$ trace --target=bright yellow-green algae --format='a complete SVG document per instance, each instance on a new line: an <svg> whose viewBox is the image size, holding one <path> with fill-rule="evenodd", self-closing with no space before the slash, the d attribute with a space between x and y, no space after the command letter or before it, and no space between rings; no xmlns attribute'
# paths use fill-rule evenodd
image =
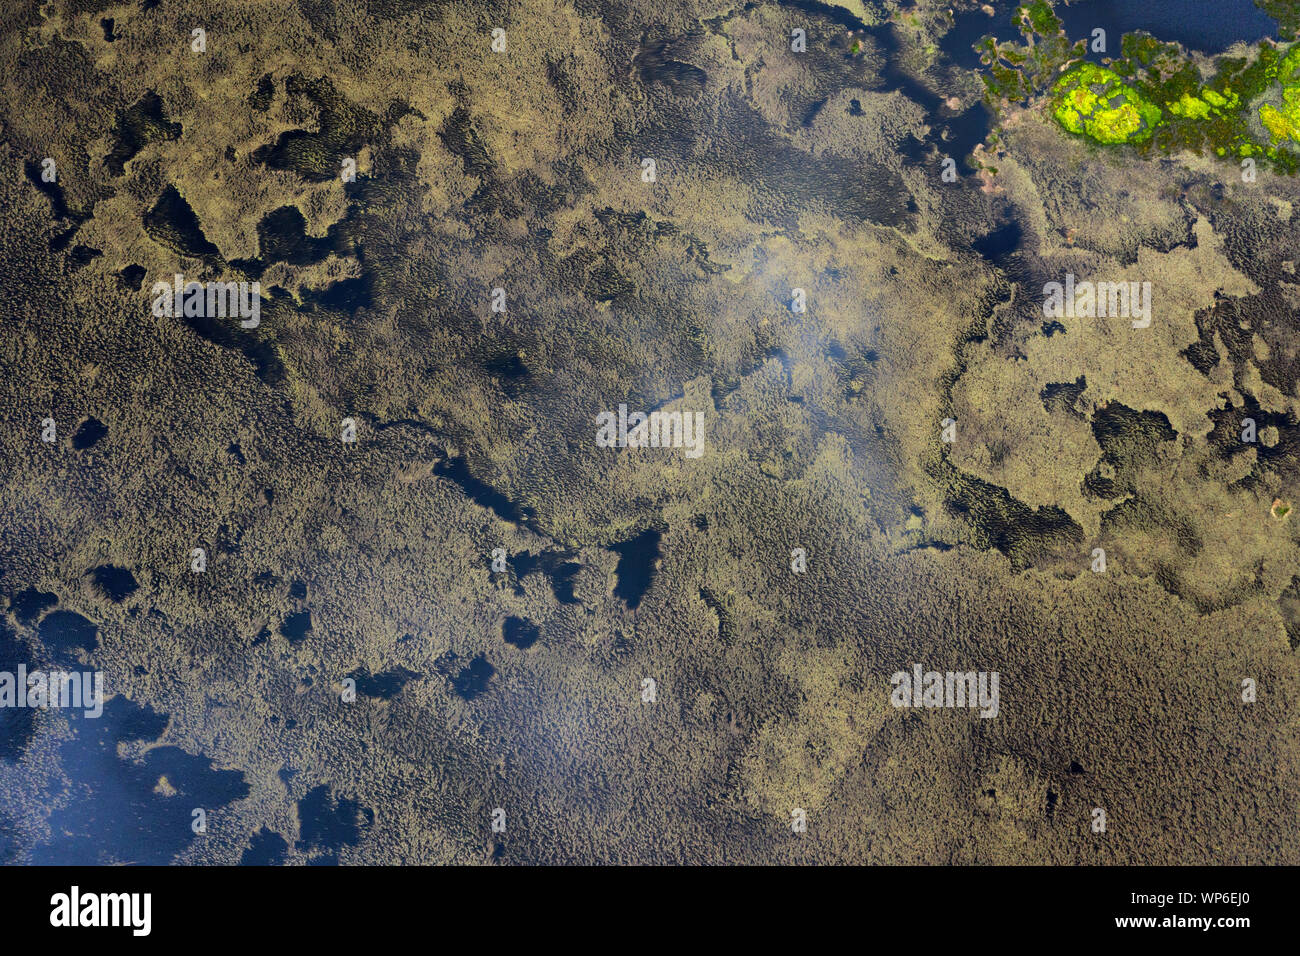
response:
<svg viewBox="0 0 1300 956"><path fill-rule="evenodd" d="M1207 119L1211 114L1212 108L1208 100L1193 96L1189 93L1183 93L1180 99L1169 104L1170 112L1179 117L1197 119Z"/></svg>
<svg viewBox="0 0 1300 956"><path fill-rule="evenodd" d="M1053 90L1053 112L1060 124L1071 132L1108 144L1140 142L1150 137L1163 115L1159 107L1144 98L1112 70L1085 62L1077 66L1059 80Z"/></svg>
<svg viewBox="0 0 1300 956"><path fill-rule="evenodd" d="M1300 155L1288 148L1300 143L1300 43L1281 49L1270 40L1262 40L1252 56L1218 58L1215 75L1206 82L1200 70L1177 43L1164 43L1140 30L1122 37L1122 56L1103 67L1084 61L1087 48L1084 39L1071 44L1049 2L1037 0L1017 8L1014 21L1027 42L1000 42L986 35L980 43L987 103L998 113L1007 106L1031 103L1042 91L1049 91L1049 110L1065 130L1103 144L1134 146L1141 152L1211 151L1218 156L1261 157L1277 171L1290 175L1300 172ZM1297 8L1287 22L1300 23L1300 3L1295 0L1267 0ZM1292 40L1295 30L1282 29L1283 39Z"/></svg>
<svg viewBox="0 0 1300 956"><path fill-rule="evenodd" d="M1265 104L1260 107L1259 116L1262 123L1269 132L1273 142L1280 142L1289 138L1296 141L1300 141L1300 126L1295 115L1295 103L1289 102L1282 112L1269 104Z"/></svg>
<svg viewBox="0 0 1300 956"><path fill-rule="evenodd" d="M1235 114L1243 107L1241 97L1230 88L1218 90L1205 86L1180 90L1176 98L1163 101L1164 109L1113 70L1085 62L1076 65L1059 80L1053 89L1053 113L1066 130L1106 144L1143 142L1173 120L1210 121ZM1262 69L1261 83L1276 81L1282 84L1282 107L1264 103L1257 111L1274 144L1287 139L1300 143L1300 43ZM1239 135L1231 150L1245 157L1258 152L1260 148ZM1228 151L1220 141L1214 151L1222 156ZM1276 150L1268 149L1268 155L1276 155Z"/></svg>
<svg viewBox="0 0 1300 956"><path fill-rule="evenodd" d="M1282 109L1267 103L1259 107L1259 119L1270 134L1272 141L1276 143L1289 139L1300 143L1300 44L1292 47L1277 65L1277 79L1282 85Z"/></svg>
<svg viewBox="0 0 1300 956"><path fill-rule="evenodd" d="M1226 90L1222 93L1206 87L1200 94L1200 98L1207 102L1216 111L1235 110L1240 104L1238 96L1231 90Z"/></svg>

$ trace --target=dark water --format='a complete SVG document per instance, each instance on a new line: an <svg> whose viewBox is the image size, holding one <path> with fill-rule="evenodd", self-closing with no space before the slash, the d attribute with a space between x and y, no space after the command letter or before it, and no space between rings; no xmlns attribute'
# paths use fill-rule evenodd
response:
<svg viewBox="0 0 1300 956"><path fill-rule="evenodd" d="M92 447L108 433L108 427L94 417L88 417L80 426L72 438L72 444L75 450L83 450Z"/></svg>
<svg viewBox="0 0 1300 956"><path fill-rule="evenodd" d="M288 843L282 836L264 827L252 837L239 862L240 866L275 866L282 865L287 857Z"/></svg>
<svg viewBox="0 0 1300 956"><path fill-rule="evenodd" d="M537 625L527 619L511 616L506 619L503 625L503 638L506 642L522 649L528 648L535 644L541 634Z"/></svg>
<svg viewBox="0 0 1300 956"><path fill-rule="evenodd" d="M143 281L146 275L146 270L141 266L137 264L130 264L121 270L118 275L122 284L123 288L134 291L138 291L142 288Z"/></svg>
<svg viewBox="0 0 1300 956"><path fill-rule="evenodd" d="M286 205L266 214L257 226L259 241L260 258L264 263L281 262L293 265L306 265L321 261L328 256L333 246L329 237L312 237L307 234L307 223L301 211L296 206Z"/></svg>
<svg viewBox="0 0 1300 956"><path fill-rule="evenodd" d="M120 757L118 747L125 742L158 740L168 727L168 716L118 696L108 701L100 718L85 718L79 710L65 711L75 733L60 749L61 767L71 781L69 802L50 815L52 842L33 848L31 862L38 864L101 864L105 863L168 864L197 837L191 828L193 807L206 808L209 827L223 806L247 796L250 790L241 772L215 769L209 759L166 744L151 748L138 760ZM160 789L160 779L166 778L166 789Z"/></svg>
<svg viewBox="0 0 1300 956"><path fill-rule="evenodd" d="M103 255L102 251L82 244L77 244L69 251L68 260L70 268L74 271L81 269Z"/></svg>
<svg viewBox="0 0 1300 956"><path fill-rule="evenodd" d="M614 594L626 602L629 609L636 609L650 586L661 555L660 547L662 534L659 530L651 528L623 543L610 545L610 549L620 556L615 569L616 583Z"/></svg>
<svg viewBox="0 0 1300 956"><path fill-rule="evenodd" d="M40 166L36 162L28 161L23 165L28 180L50 201L52 215L56 219L71 222L70 226L52 237L50 241L50 250L58 252L66 248L81 226L90 216L74 210L68 206L63 188L56 182L47 183L42 179Z"/></svg>
<svg viewBox="0 0 1300 956"><path fill-rule="evenodd" d="M453 688L464 700L472 700L484 694L488 689L492 678L496 672L494 668L484 655L480 654L470 661L452 680Z"/></svg>
<svg viewBox="0 0 1300 956"><path fill-rule="evenodd" d="M17 593L11 598L9 607L11 612L20 623L29 624L50 608L57 604L58 598L54 593L40 591L34 588L27 588Z"/></svg>
<svg viewBox="0 0 1300 956"><path fill-rule="evenodd" d="M1162 40L1179 42L1185 47L1208 53L1220 53L1239 40L1252 43L1264 37L1277 37L1277 23L1257 8L1251 0L1106 0L1087 0L1087 2L1056 7L1070 39L1090 37L1094 28L1106 29L1107 55L1113 57L1118 54L1120 37L1126 33L1143 30ZM1090 54L1090 58L1098 58L1104 54Z"/></svg>
<svg viewBox="0 0 1300 956"><path fill-rule="evenodd" d="M432 472L457 484L466 495L477 504L488 509L505 521L524 525L544 534L536 525L534 510L521 502L517 502L475 476L472 472L468 462L464 457L449 456L440 460ZM411 428L436 436L440 435L439 431L416 419L396 419L384 422L373 422L373 426L378 432L393 428Z"/></svg>
<svg viewBox="0 0 1300 956"><path fill-rule="evenodd" d="M373 675L362 667L346 675L356 681L357 692L363 696L375 699L389 700L395 697L409 681L421 677L422 675L399 666Z"/></svg>
<svg viewBox="0 0 1300 956"><path fill-rule="evenodd" d="M116 603L120 603L138 589L138 583L129 569L109 565L101 565L88 572L97 591L103 596Z"/></svg>
<svg viewBox="0 0 1300 956"><path fill-rule="evenodd" d="M988 260L996 264L1000 264L1021 246L1022 228L1015 220L1009 220L982 237L978 238L972 242L973 248Z"/></svg>
<svg viewBox="0 0 1300 956"><path fill-rule="evenodd" d="M46 616L41 622L38 630L41 640L54 659L60 663L76 664L76 650L92 651L99 645L97 625L75 612L58 610Z"/></svg>
<svg viewBox="0 0 1300 956"><path fill-rule="evenodd" d="M1106 53L1089 53L1089 59L1099 60L1104 56L1114 57L1119 54L1121 37L1126 33L1143 30L1164 41L1175 41L1188 48L1211 54L1220 53L1239 40L1252 43L1264 37L1277 37L1277 24L1254 5L1253 0L1085 0L1068 6L1059 3L1054 6L1069 39L1091 38L1094 28L1106 30ZM954 63L965 69L979 69L981 64L972 47L986 34L992 34L1001 41L1021 39L1018 29L1011 21L1016 3L1000 2L993 4L997 12L992 18L978 9L956 15L954 28L941 41L940 48Z"/></svg>
<svg viewBox="0 0 1300 956"><path fill-rule="evenodd" d="M20 760L28 745L35 735L37 711L32 708L0 707L0 759L14 764ZM0 670L17 675L19 666L24 666L30 670L33 666L33 657L27 644L18 638L17 634L0 617Z"/></svg>
<svg viewBox="0 0 1300 956"><path fill-rule="evenodd" d="M206 238L196 214L188 202L173 185L169 185L150 209L144 214L142 223L145 230L155 241L180 255L197 258L214 258L219 256L219 249Z"/></svg>
<svg viewBox="0 0 1300 956"><path fill-rule="evenodd" d="M299 850L309 854L324 852L310 861L313 865L337 865L339 852L343 847L359 845L364 832L373 824L375 816L372 810L349 798L334 795L326 785L312 789L299 801L300 837L296 844Z"/></svg>
<svg viewBox="0 0 1300 956"><path fill-rule="evenodd" d="M575 596L573 579L582 568L581 564L571 559L575 556L573 552L563 551L547 551L536 555L526 552L511 557L509 564L515 574L516 582L521 581L534 571L541 571L549 579L553 594L560 603L567 604L581 603ZM515 589L517 594L524 594L522 586L517 585Z"/></svg>
<svg viewBox="0 0 1300 956"><path fill-rule="evenodd" d="M531 509L515 502L502 493L474 476L470 470L468 462L463 458L448 458L441 461L434 469L434 473L454 481L476 503L488 509L504 520L516 523L526 523L534 517Z"/></svg>
<svg viewBox="0 0 1300 956"><path fill-rule="evenodd" d="M288 615L280 627L280 633L292 643L297 643L303 640L312 629L312 623L310 611L300 611Z"/></svg>

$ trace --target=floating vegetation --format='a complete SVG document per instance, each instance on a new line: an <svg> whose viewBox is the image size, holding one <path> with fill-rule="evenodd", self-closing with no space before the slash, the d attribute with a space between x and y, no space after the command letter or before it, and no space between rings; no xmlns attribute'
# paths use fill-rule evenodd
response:
<svg viewBox="0 0 1300 956"><path fill-rule="evenodd" d="M1053 113L1063 127L1073 133L1085 135L1101 143L1128 143L1148 139L1163 116L1161 110L1128 85L1114 71L1089 63L1083 63L1063 77L1053 89Z"/></svg>
<svg viewBox="0 0 1300 956"><path fill-rule="evenodd" d="M1291 48L1276 65L1276 79L1280 87L1280 104L1266 102L1261 105L1258 112L1261 123L1269 133L1274 144L1289 140L1300 143L1300 75L1300 43Z"/></svg>
<svg viewBox="0 0 1300 956"><path fill-rule="evenodd" d="M1071 45L1066 37L1060 20L1047 0L1035 0L1017 8L1013 18L1026 42L1023 46L1010 41L1001 43L991 36L985 36L977 47L987 71L983 77L986 88L986 102L995 109L1002 103L1024 103L1043 90L1065 64L1084 58L1087 43L1082 39Z"/></svg>
<svg viewBox="0 0 1300 956"><path fill-rule="evenodd" d="M1289 148L1300 145L1300 43L1282 50L1269 40L1261 41L1251 57L1220 58L1215 75L1205 83L1196 63L1175 43L1166 43L1139 31L1122 37L1121 56L1103 66L1085 61L1086 41L1069 42L1051 5L1044 0L1018 6L1013 19L1026 41L1023 45L986 36L980 45L987 101L994 111L1046 97L1048 110L1064 130L1102 145L1174 153L1185 149L1239 159L1258 158L1283 173L1294 174L1300 166L1300 156Z"/></svg>

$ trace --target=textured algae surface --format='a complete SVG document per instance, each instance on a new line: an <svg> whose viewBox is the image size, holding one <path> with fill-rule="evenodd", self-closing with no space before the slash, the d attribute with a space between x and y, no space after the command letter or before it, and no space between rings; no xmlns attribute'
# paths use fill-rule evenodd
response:
<svg viewBox="0 0 1300 956"><path fill-rule="evenodd" d="M1208 60L1155 39L1126 40L1122 63L1060 68L1076 54L1045 3L988 22L991 35L1028 30L977 73L937 55L950 3L344 3L55 0L6 5L0 24L0 283L8 302L0 338L0 670L51 665L103 670L109 698L103 716L7 710L0 728L0 842L11 861L248 863L831 862L856 863L1299 863L1300 526L1287 516L1298 489L1297 179L1286 175L1295 105L1285 47ZM619 406L700 410L708 422L705 454L596 447L595 415ZM1041 286L1066 274L1153 282L1154 322L1043 317ZM911 666L1001 673L1000 714L890 707L890 675ZM174 275L261 282L261 325L153 315L151 286ZM973 137L961 123L989 97L995 129L948 183L942 160ZM1257 182L1242 182L1237 160L1263 156ZM791 809L807 810L808 832L792 833ZM207 833L191 831L193 808L207 808Z"/></svg>

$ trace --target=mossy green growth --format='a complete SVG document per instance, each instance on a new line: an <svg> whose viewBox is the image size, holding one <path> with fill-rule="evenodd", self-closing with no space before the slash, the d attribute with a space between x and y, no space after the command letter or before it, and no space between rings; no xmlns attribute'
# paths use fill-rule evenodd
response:
<svg viewBox="0 0 1300 956"><path fill-rule="evenodd" d="M1210 106L1219 111L1232 110L1238 108L1240 101L1236 94L1230 90L1225 90L1221 93L1212 89L1207 88L1202 90L1200 95Z"/></svg>
<svg viewBox="0 0 1300 956"><path fill-rule="evenodd" d="M1035 32L1042 35L1050 35L1060 28L1060 21L1056 16L1051 4L1042 0L1035 0L1017 8L1016 13L1018 17L1029 22Z"/></svg>
<svg viewBox="0 0 1300 956"><path fill-rule="evenodd" d="M1042 0L1017 6L1013 20L1025 41L1021 45L1010 41L1000 43L991 35L985 35L977 46L986 69L982 77L986 88L986 103L996 111L1008 103L1022 103L1049 84L1069 62L1081 59L1086 55L1087 44L1083 39L1071 44L1050 4Z"/></svg>
<svg viewBox="0 0 1300 956"><path fill-rule="evenodd" d="M1150 137L1164 115L1159 107L1144 98L1112 70L1085 62L1077 65L1058 81L1052 91L1052 112L1063 127L1073 133L1086 136L1100 143L1111 144L1140 142ZM1207 111L1209 105L1197 100Z"/></svg>
<svg viewBox="0 0 1300 956"><path fill-rule="evenodd" d="M1291 85L1298 80L1297 75L1300 71L1300 44L1292 46L1276 65L1276 79L1285 86Z"/></svg>
<svg viewBox="0 0 1300 956"><path fill-rule="evenodd" d="M1205 119L1210 116L1213 108L1207 99L1203 99L1184 92L1179 100L1172 102L1169 106L1170 112L1179 117L1193 119Z"/></svg>

